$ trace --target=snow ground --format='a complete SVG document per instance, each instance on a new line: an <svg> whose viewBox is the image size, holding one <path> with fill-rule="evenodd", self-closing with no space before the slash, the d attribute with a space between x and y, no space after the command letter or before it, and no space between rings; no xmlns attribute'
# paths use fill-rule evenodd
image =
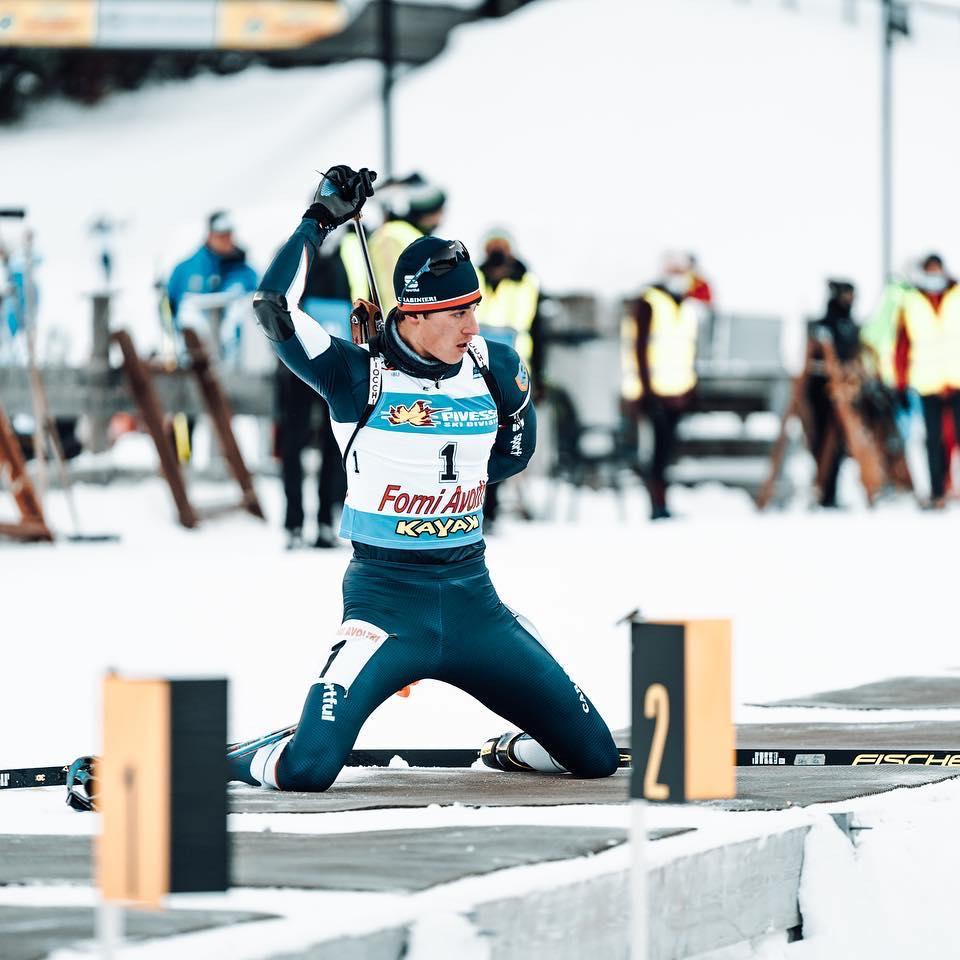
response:
<svg viewBox="0 0 960 960"><path fill-rule="evenodd" d="M806 940L788 946L780 935L702 956L699 960L898 960L906 956L945 958L956 956L948 918L954 900L952 838L960 786L956 780L832 805L774 813L725 813L695 808L647 807L650 827L697 826L696 832L649 845L649 862L653 865L709 847L810 825L800 894ZM586 859L516 868L411 895L308 892L236 889L224 895L178 895L168 898L169 906L181 909L227 909L275 912L281 919L177 937L177 956L187 958L222 956L254 960L269 951L302 948L318 938L317 917L322 917L323 935L355 934L415 920L424 928L410 955L413 960L442 960L454 954L451 935L459 936L477 960L490 956L462 916L475 903L628 868L629 850L622 846ZM627 827L628 813L623 806L477 810L370 811L355 814L295 815L303 832L497 823L612 826ZM0 887L0 905L94 905L94 894L88 887ZM120 955L130 960L169 956L170 941L128 947ZM852 845L826 815L833 809L854 813L854 824L861 829ZM58 791L48 790L36 801L44 807L64 809ZM89 956L83 951L65 950L53 955L59 960ZM256 830L266 827L256 816ZM274 831L287 828L272 822Z"/></svg>
<svg viewBox="0 0 960 960"><path fill-rule="evenodd" d="M838 514L797 509L757 516L745 494L710 487L671 493L679 518L668 526L648 523L646 496L636 488L625 495L628 523L621 523L610 494L581 494L579 524L506 522L488 545L488 563L504 601L525 613L615 728L629 724L628 630L617 621L639 606L648 618L729 617L734 621L734 692L740 718L757 719L753 704L902 675L946 674L960 669L952 624L954 572L948 563L925 563L960 533L960 512L931 515L904 501ZM19 600L12 634L37 638L18 650L18 673L45 676L41 699L29 683L17 684L0 703L0 730L28 727L29 738L3 738L0 760L4 765L52 763L89 751L96 740L95 715L74 705L94 703L104 668L136 674L229 674L231 681L231 735L239 739L291 722L339 624L341 580L349 550L284 552L279 528L281 487L275 478L258 483L271 524L238 514L189 532L174 525L168 493L160 481L76 489L83 529L121 533L122 544L0 545L5 587ZM425 682L406 700L396 698L379 709L361 735L361 746L476 746L501 725L486 711L444 684ZM55 491L48 496L51 520L61 532L70 529L63 496ZM197 503L227 500L228 490L194 485ZM532 482L533 502L544 503L546 490ZM885 720L885 711L871 711L871 720ZM424 724L427 711L444 721Z"/></svg>
<svg viewBox="0 0 960 960"><path fill-rule="evenodd" d="M931 517L902 502L829 514L801 509L757 515L745 495L713 487L673 493L680 519L666 525L647 522L645 496L637 489L626 492L627 523L620 522L608 493L582 493L580 523L505 521L488 545L488 561L502 595L537 622L550 646L615 727L628 722L628 636L618 618L638 605L650 616L725 616L734 621L735 702L738 719L851 719L858 711L764 710L747 704L905 674L948 674L959 668L952 623L952 575L949 565L923 563L959 533L960 511ZM228 675L231 683L231 734L241 737L274 727L295 716L339 619L339 582L350 551L282 551L279 480L260 479L258 488L272 522L263 524L239 513L188 532L176 527L168 494L159 481L76 490L84 529L122 533L121 544L0 545L5 591L17 598L15 619L3 629L17 647L7 664L0 713L0 765L59 763L97 748L98 685L107 666L132 675ZM742 836L779 832L802 821L820 824L809 842L803 906L810 940L789 946L774 938L714 959L802 960L856 957L893 960L908 937L917 956L950 957L941 905L957 851L953 823L960 783L950 782L842 804L866 826L853 853L835 838L819 809L754 815L672 807L651 810L651 825L697 824L698 833L653 844L652 857L669 858ZM613 850L587 861L544 865L469 881L416 897L380 897L233 891L226 898L173 899L177 906L210 905L278 910L288 919L256 925L264 934L211 931L177 940L182 956L256 956L257 943L300 945L317 932L305 919L320 910L348 927L423 916L425 925L414 958L448 957L437 944L457 931L438 920L507 888L543 885L590 870L621 870L626 852ZM427 681L379 709L361 734L361 744L476 745L504 724L462 693ZM327 832L492 822L627 825L626 808L375 811L273 819L269 828ZM59 789L0 795L3 832L91 832L96 821L67 812ZM91 895L60 887L0 890L0 902L68 903ZM58 530L69 528L63 495L51 492L47 508ZM265 829L265 818L235 814L230 829ZM223 499L225 488L195 487L196 500ZM870 721L902 719L904 711L869 711ZM159 947L130 947L124 957L157 956ZM118 459L137 459L139 438L130 437L130 457L117 446ZM955 720L957 711L923 711L926 717ZM546 490L535 482L528 491L538 503ZM854 929L861 953L849 952Z"/></svg>

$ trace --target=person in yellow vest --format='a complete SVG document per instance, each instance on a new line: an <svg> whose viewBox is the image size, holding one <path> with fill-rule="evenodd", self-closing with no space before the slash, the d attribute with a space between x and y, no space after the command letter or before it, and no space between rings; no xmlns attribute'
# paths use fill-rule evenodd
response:
<svg viewBox="0 0 960 960"><path fill-rule="evenodd" d="M380 294L383 317L396 306L393 284L393 271L401 253L412 242L435 231L442 220L447 195L437 186L429 182L418 172L405 178L390 180L377 190L377 199L384 214L384 222L370 235L368 247L375 280ZM371 299L361 248L355 234L348 234L341 245L341 253L350 281L352 299Z"/></svg>
<svg viewBox="0 0 960 960"><path fill-rule="evenodd" d="M540 382L543 364L539 309L540 301L540 285L538 279L514 253L512 240L506 231L499 229L488 232L485 240L485 258L480 267L480 277L483 299L477 310L477 318L484 338L504 342L513 347L535 375L535 382Z"/></svg>
<svg viewBox="0 0 960 960"><path fill-rule="evenodd" d="M647 483L651 501L651 518L657 520L671 517L666 501L666 472L674 451L678 425L682 415L690 406L697 380L695 365L698 330L704 303L693 295L692 275L686 258L667 258L661 280L651 286L632 304L623 324L623 370L622 393L628 411L636 418L645 413L653 427L654 451Z"/></svg>
<svg viewBox="0 0 960 960"><path fill-rule="evenodd" d="M921 263L912 288L904 291L899 307L895 364L898 389L904 390L908 386L919 394L926 431L926 446L931 489L930 506L937 509L944 506L947 475L949 464L943 436L944 415L948 410L952 418L953 438L960 437L960 285L946 273L942 257L931 253Z"/></svg>
<svg viewBox="0 0 960 960"><path fill-rule="evenodd" d="M478 271L483 298L477 308L476 314L482 336L486 339L503 343L515 349L531 373L533 384L543 386L543 354L539 311L540 289L539 281L513 253L512 239L505 230L498 228L487 233L484 246L485 258ZM487 484L483 517L488 527L496 522L499 502L499 484ZM522 508L522 515L529 518L529 510Z"/></svg>
<svg viewBox="0 0 960 960"><path fill-rule="evenodd" d="M903 445L909 443L912 424L920 415L920 401L916 393L908 386L898 389L897 368L905 366L898 350L903 350L903 337L898 338L902 302L905 295L914 289L910 283L898 276L888 281L882 292L879 304L868 321L861 330L861 343L866 348L863 355L870 369L888 389L894 392L895 402L894 414L897 428Z"/></svg>

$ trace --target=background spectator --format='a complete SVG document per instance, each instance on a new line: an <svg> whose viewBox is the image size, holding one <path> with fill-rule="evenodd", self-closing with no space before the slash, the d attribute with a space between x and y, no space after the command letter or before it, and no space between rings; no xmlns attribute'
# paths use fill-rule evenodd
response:
<svg viewBox="0 0 960 960"><path fill-rule="evenodd" d="M819 502L822 507L836 508L837 479L845 452L841 425L835 411L823 362L822 339L830 339L840 363L850 362L858 356L860 344L859 329L852 316L856 288L851 282L831 279L828 283L828 301L825 313L820 319L811 324L809 334L814 339L813 356L814 365L807 382L807 399L810 406L811 422L811 450L817 463L820 483Z"/></svg>
<svg viewBox="0 0 960 960"><path fill-rule="evenodd" d="M673 455L679 420L690 405L697 380L695 367L696 349L703 302L690 296L692 277L688 257L669 256L665 260L661 279L649 287L633 304L624 326L623 395L629 412L635 419L644 413L653 427L654 449L651 464L646 479L651 501L651 518L655 520L671 517L666 501L666 472Z"/></svg>
<svg viewBox="0 0 960 960"><path fill-rule="evenodd" d="M912 388L920 397L926 433L927 458L930 477L930 507L940 508L944 506L949 464L948 449L960 434L960 288L952 277L947 274L942 257L937 254L930 254L923 259L914 275L912 288L904 291L899 307L895 359L897 386L901 391ZM949 413L950 444L945 444L944 427Z"/></svg>
<svg viewBox="0 0 960 960"><path fill-rule="evenodd" d="M302 453L309 444L319 446L321 459L318 481L317 533L312 545L317 548L330 548L338 545L334 527L334 512L341 510L346 494L347 482L339 448L332 429L329 407L320 395L280 362L276 374L277 451L280 458L286 503L284 525L287 535L287 550L304 545L303 468ZM335 235L327 239L307 274L301 308L333 336L350 340L351 282L342 255L342 240L352 235L341 233L340 243Z"/></svg>
<svg viewBox="0 0 960 960"><path fill-rule="evenodd" d="M540 285L538 280L514 254L512 241L507 231L496 229L487 234L484 249L485 258L478 271L483 299L476 309L481 335L487 339L505 343L514 348L530 370L536 398L543 389L543 349L539 311L540 301ZM488 528L498 520L499 484L490 484L485 492L484 518ZM524 507L522 514L528 517L529 513Z"/></svg>

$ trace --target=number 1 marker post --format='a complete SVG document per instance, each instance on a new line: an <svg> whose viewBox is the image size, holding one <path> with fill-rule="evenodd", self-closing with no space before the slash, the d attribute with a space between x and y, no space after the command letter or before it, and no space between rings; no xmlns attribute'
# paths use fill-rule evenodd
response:
<svg viewBox="0 0 960 960"><path fill-rule="evenodd" d="M631 851L631 960L647 960L650 941L646 856L645 802L676 803L735 797L735 740L731 706L731 626L729 621L703 620L680 622L652 622L632 618L632 700Z"/></svg>
<svg viewBox="0 0 960 960"><path fill-rule="evenodd" d="M101 832L96 845L96 878L101 894L97 923L102 957L112 959L121 946L125 905L160 910L168 893L224 891L229 887L225 744L227 733L227 683L225 679L125 679L109 673L103 684L103 752L95 768L99 787L97 807L101 815Z"/></svg>

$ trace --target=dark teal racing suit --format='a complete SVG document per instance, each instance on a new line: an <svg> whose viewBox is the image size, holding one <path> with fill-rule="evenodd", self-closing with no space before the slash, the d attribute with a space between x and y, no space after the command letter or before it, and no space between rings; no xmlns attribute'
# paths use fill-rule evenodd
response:
<svg viewBox="0 0 960 960"><path fill-rule="evenodd" d="M388 697L417 680L431 678L455 685L529 735L563 768L579 777L606 777L618 769L618 750L597 709L540 642L532 625L500 601L485 566L482 533L482 497L487 482L498 482L523 470L535 449L536 423L527 371L511 347L474 338L473 351L452 367L418 358L400 339L393 318L371 350L328 335L299 310L301 282L326 233L306 218L276 255L258 291L258 316L281 361L326 399L348 473L349 488L341 531L353 541L354 555L343 578L343 621L319 676L309 691L296 732L231 763L230 777L289 790L322 791L332 785L368 716Z"/></svg>

